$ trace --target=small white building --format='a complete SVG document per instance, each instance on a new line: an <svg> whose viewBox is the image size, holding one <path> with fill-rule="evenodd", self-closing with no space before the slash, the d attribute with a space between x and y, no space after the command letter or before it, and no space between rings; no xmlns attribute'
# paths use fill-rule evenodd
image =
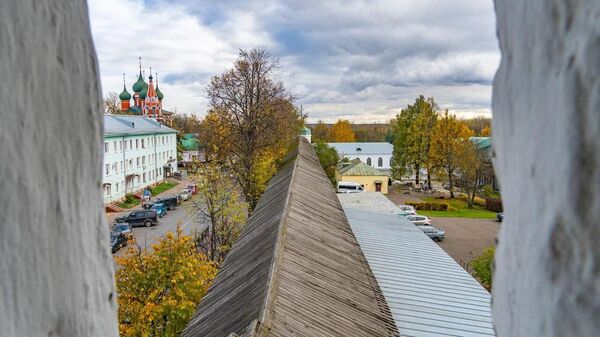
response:
<svg viewBox="0 0 600 337"><path fill-rule="evenodd" d="M103 187L105 204L121 199L128 193L132 193L159 182L177 170L177 149L176 130L169 128L152 119L141 116L121 115L104 115L104 143L103 147L104 159L102 168L103 174Z"/></svg>
<svg viewBox="0 0 600 337"><path fill-rule="evenodd" d="M386 142L346 142L344 143L328 143L328 145L336 149L340 158L347 158L350 160L357 158L362 162L374 168L381 170L390 170L393 151L393 145Z"/></svg>

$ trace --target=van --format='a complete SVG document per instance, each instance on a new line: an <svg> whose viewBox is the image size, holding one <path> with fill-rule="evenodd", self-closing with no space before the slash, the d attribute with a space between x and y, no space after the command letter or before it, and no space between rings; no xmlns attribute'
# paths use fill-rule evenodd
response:
<svg viewBox="0 0 600 337"><path fill-rule="evenodd" d="M364 192L364 188L359 184L355 182L338 182L337 187L337 193L357 193Z"/></svg>

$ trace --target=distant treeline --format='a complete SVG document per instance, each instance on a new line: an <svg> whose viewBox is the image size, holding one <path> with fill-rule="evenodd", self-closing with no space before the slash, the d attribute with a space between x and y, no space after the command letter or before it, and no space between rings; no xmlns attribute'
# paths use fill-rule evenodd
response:
<svg viewBox="0 0 600 337"><path fill-rule="evenodd" d="M367 142L386 142L393 143L394 135L390 123L376 123L368 124L364 123L358 124L351 123L347 121L340 120L334 124L329 124L320 122L314 123L307 123L306 126L312 130L312 136L313 142L321 141L326 142L342 142L346 141ZM462 120L477 136L486 135L484 130L483 135L482 132L485 128L491 129L491 118L481 116ZM338 136L340 133L341 128L343 137ZM355 140L352 140L352 132ZM347 131L342 129L349 128Z"/></svg>

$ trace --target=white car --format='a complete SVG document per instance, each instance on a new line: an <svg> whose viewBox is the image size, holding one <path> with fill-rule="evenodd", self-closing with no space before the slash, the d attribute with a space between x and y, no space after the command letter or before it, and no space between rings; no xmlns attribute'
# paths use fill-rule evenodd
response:
<svg viewBox="0 0 600 337"><path fill-rule="evenodd" d="M355 182L338 182L337 187L337 193L359 193L364 192L364 188L359 184Z"/></svg>
<svg viewBox="0 0 600 337"><path fill-rule="evenodd" d="M191 191L187 189L183 189L185 190L181 190L178 194L181 199L181 200L185 201L189 199L191 196Z"/></svg>
<svg viewBox="0 0 600 337"><path fill-rule="evenodd" d="M425 225L429 225L431 224L431 220L427 217L422 215L410 215L405 218L414 224L414 225L419 226Z"/></svg>
<svg viewBox="0 0 600 337"><path fill-rule="evenodd" d="M407 205L399 205L398 207L403 211L410 215L415 215L417 214L416 210L413 206Z"/></svg>

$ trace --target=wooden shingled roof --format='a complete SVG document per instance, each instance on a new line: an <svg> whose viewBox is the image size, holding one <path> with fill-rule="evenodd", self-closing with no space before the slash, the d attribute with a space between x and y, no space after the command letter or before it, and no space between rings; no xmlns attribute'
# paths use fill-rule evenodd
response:
<svg viewBox="0 0 600 337"><path fill-rule="evenodd" d="M284 165L272 180L236 244L232 248L210 289L183 333L184 337L242 336L399 336L386 302L353 233L332 187L320 165L311 145L300 137L299 146L289 154Z"/></svg>

